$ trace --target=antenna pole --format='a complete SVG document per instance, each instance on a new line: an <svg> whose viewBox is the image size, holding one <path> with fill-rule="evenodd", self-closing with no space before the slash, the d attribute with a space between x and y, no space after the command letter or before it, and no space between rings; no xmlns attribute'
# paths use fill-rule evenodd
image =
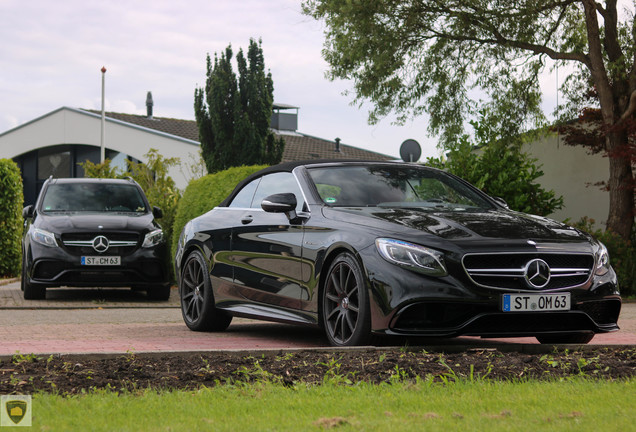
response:
<svg viewBox="0 0 636 432"><path fill-rule="evenodd" d="M104 164L105 158L105 78L106 68L103 66L101 70L102 74L102 79L101 102L101 133L100 154L100 163Z"/></svg>

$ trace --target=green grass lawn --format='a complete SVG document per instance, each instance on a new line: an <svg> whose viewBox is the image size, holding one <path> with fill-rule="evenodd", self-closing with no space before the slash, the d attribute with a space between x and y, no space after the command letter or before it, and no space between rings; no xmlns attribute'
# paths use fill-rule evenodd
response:
<svg viewBox="0 0 636 432"><path fill-rule="evenodd" d="M489 431L623 431L636 430L636 378L625 381L602 381L575 379L559 382L497 382L485 380L452 382L445 384L420 381L416 383L401 382L379 385L363 383L351 386L330 382L316 386L298 385L290 387L269 383L246 385L224 385L192 391L143 391L120 394L104 391L69 397L41 393L33 396L32 430L51 431L295 431L320 430L349 431Z"/></svg>

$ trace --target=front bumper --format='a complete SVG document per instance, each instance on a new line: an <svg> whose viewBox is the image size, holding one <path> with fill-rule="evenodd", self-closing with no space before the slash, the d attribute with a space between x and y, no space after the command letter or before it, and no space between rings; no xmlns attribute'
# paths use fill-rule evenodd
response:
<svg viewBox="0 0 636 432"><path fill-rule="evenodd" d="M169 285L169 277L166 245L162 244L154 248L139 248L132 252L121 256L121 264L116 266L91 266L81 265L81 257L69 253L63 248L49 248L32 244L29 253L29 257L26 262L28 282L34 286L55 287L59 286L82 287L125 287L129 286L141 288L162 285Z"/></svg>
<svg viewBox="0 0 636 432"><path fill-rule="evenodd" d="M388 328L379 333L391 334L450 337L464 335L488 337L505 337L534 336L542 334L588 332L600 333L618 330L617 320L621 307L621 297L611 297L603 299L576 303L570 311L558 312L503 312L498 308L491 305L481 305L465 303L423 302L411 304L396 313Z"/></svg>
<svg viewBox="0 0 636 432"><path fill-rule="evenodd" d="M450 276L439 278L428 277L378 261L374 262L367 257L366 264L370 283L372 322L372 331L377 334L438 337L452 337L466 335L488 337L506 337L535 336L544 334L589 332L600 333L619 330L617 323L622 302L619 292L615 272L611 270L603 276L593 276L585 285L570 289L547 290L543 293L569 292L571 297L571 309L567 311L521 312L503 312L502 307L502 295L506 293L519 293L514 290L491 289L477 286L459 270L451 272Z"/></svg>

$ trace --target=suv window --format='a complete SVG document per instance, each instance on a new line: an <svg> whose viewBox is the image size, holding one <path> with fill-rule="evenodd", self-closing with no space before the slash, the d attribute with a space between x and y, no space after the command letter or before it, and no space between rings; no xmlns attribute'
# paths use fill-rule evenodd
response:
<svg viewBox="0 0 636 432"><path fill-rule="evenodd" d="M52 184L47 187L42 204L42 212L122 212L147 213L145 202L139 189L134 185L123 184L81 183L71 183L69 184Z"/></svg>

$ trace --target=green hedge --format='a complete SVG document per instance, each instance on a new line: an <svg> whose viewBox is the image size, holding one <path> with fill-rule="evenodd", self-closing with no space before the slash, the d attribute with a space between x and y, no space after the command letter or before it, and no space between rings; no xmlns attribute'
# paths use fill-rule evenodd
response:
<svg viewBox="0 0 636 432"><path fill-rule="evenodd" d="M173 226L172 257L175 254L179 236L183 228L188 221L205 213L212 209L223 201L231 192L239 182L251 174L267 166L242 166L232 168L202 177L191 181L185 190L178 206Z"/></svg>
<svg viewBox="0 0 636 432"><path fill-rule="evenodd" d="M20 273L21 265L21 239L23 223L22 215L23 201L23 193L22 180L19 168L12 160L6 159L0 159L0 276L5 277L11 277L16 276Z"/></svg>

